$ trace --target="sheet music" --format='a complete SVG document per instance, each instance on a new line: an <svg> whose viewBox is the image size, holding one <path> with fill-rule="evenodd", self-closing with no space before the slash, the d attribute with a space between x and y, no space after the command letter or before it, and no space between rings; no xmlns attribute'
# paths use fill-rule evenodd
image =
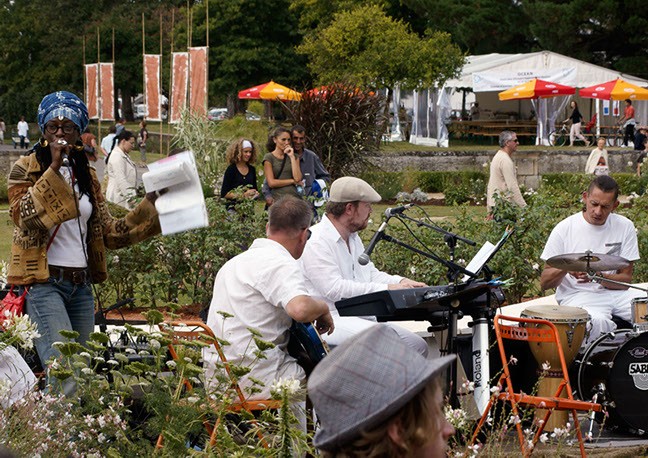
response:
<svg viewBox="0 0 648 458"><path fill-rule="evenodd" d="M496 245L495 245L488 241L487 240L477 253L471 260L465 269L475 274L479 272L490 258L496 249ZM463 283L470 279L470 276L466 274L462 279Z"/></svg>
<svg viewBox="0 0 648 458"><path fill-rule="evenodd" d="M147 192L155 190L162 183L169 190L156 199L155 205L158 212L163 236L201 227L206 227L208 223L208 217L204 197L197 170L193 152L186 151L149 164L149 177L144 174L143 179Z"/></svg>

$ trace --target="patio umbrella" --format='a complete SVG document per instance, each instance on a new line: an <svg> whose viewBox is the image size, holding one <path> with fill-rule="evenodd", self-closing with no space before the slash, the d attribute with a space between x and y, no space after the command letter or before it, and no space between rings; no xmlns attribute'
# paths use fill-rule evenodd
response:
<svg viewBox="0 0 648 458"><path fill-rule="evenodd" d="M525 83L506 90L499 93L499 100L531 99L551 97L566 95L571 95L575 94L576 88L535 78Z"/></svg>
<svg viewBox="0 0 648 458"><path fill-rule="evenodd" d="M498 95L500 101L509 100L531 99L536 109L537 125L537 135L536 144L544 145L549 143L547 134L550 129L547 129L547 124L551 126L555 120L548 121L547 103L545 99L552 97L571 95L575 94L576 89L573 87L535 78L531 80L501 92ZM534 99L538 99L537 104Z"/></svg>
<svg viewBox="0 0 648 458"><path fill-rule="evenodd" d="M301 94L283 85L271 81L260 85L240 91L239 91L238 95L240 99L255 99L272 100L293 101L301 99Z"/></svg>
<svg viewBox="0 0 648 458"><path fill-rule="evenodd" d="M638 100L648 100L648 89L629 83L621 79L617 79L608 82L580 89L579 94L581 97L608 100L623 100L627 99Z"/></svg>
<svg viewBox="0 0 648 458"><path fill-rule="evenodd" d="M580 89L579 94L581 97L598 99L603 100L623 100L627 99L638 100L648 100L648 90L618 78L618 79L604 83ZM599 102L597 101L595 106L597 117L597 135L600 135L600 123Z"/></svg>

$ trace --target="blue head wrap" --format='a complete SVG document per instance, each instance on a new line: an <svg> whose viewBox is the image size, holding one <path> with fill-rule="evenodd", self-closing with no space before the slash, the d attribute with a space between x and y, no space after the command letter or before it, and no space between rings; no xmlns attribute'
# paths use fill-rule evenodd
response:
<svg viewBox="0 0 648 458"><path fill-rule="evenodd" d="M38 123L42 132L44 132L46 123L50 120L59 117L67 118L73 122L79 129L82 134L85 130L89 121L87 106L76 95L66 91L58 91L44 96L38 108Z"/></svg>

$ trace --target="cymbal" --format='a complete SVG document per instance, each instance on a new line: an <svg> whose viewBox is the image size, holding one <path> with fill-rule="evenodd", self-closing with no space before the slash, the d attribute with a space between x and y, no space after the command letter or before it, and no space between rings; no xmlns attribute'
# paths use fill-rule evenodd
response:
<svg viewBox="0 0 648 458"><path fill-rule="evenodd" d="M629 265L629 261L619 256L588 252L584 253L573 253L555 256L550 258L546 262L549 266L563 270L570 271L578 271L582 272L595 271L606 271L623 269Z"/></svg>

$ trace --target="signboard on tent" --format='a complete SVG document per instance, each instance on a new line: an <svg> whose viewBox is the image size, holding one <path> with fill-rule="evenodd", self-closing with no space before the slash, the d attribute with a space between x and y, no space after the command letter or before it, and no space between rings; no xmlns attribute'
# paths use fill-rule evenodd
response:
<svg viewBox="0 0 648 458"><path fill-rule="evenodd" d="M535 78L565 85L574 86L576 85L577 72L575 67L567 67L569 68L547 69L526 69L513 72L497 72L493 71L483 72L475 72L473 75L473 92L503 91L517 85L521 85L530 80Z"/></svg>

